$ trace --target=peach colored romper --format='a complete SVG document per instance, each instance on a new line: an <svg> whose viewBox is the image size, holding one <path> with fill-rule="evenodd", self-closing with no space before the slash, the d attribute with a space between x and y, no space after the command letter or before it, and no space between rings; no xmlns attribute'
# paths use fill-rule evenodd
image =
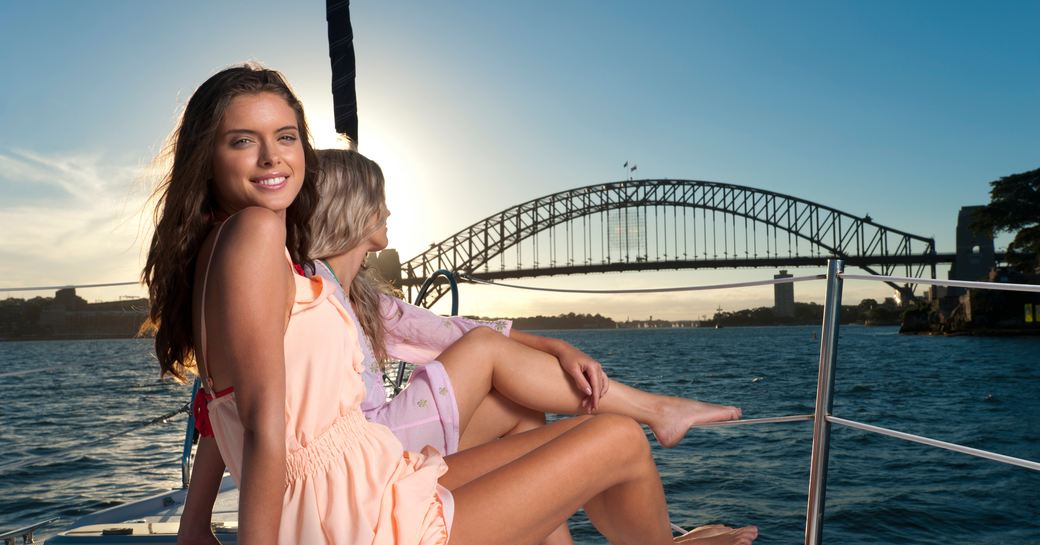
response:
<svg viewBox="0 0 1040 545"><path fill-rule="evenodd" d="M448 540L454 504L450 492L438 484L438 479L448 468L435 449L424 449L422 454L406 452L387 427L367 422L359 408L366 389L360 375L362 358L354 325L333 295L336 287L318 277L306 278L293 274L297 292L284 338L286 381L285 405L287 458L286 479L279 539L280 544L380 545L445 544ZM217 397L207 405L217 445L235 481L241 486L244 436L233 391ZM208 375L205 387L214 395ZM203 332L201 347L205 355L206 346ZM205 333L204 316L200 323Z"/></svg>

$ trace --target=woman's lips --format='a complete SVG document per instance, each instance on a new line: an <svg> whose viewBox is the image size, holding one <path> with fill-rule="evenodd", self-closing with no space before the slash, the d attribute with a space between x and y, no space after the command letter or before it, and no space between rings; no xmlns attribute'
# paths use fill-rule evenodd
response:
<svg viewBox="0 0 1040 545"><path fill-rule="evenodd" d="M287 179L287 175L274 175L260 178L254 178L249 181L265 189L278 189L286 185Z"/></svg>

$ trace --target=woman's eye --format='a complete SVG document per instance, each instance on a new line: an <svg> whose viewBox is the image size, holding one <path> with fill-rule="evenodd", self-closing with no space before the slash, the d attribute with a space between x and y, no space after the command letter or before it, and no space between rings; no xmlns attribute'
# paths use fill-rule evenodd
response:
<svg viewBox="0 0 1040 545"><path fill-rule="evenodd" d="M286 142L292 143L296 142L298 138L294 135L287 134L282 136L281 135L280 139Z"/></svg>
<svg viewBox="0 0 1040 545"><path fill-rule="evenodd" d="M232 141L231 145L235 147L240 147L250 142L250 140L246 138L239 138Z"/></svg>

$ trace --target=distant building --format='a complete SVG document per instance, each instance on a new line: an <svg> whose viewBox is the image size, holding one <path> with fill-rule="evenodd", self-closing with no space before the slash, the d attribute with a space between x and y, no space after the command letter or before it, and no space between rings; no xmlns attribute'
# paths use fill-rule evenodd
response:
<svg viewBox="0 0 1040 545"><path fill-rule="evenodd" d="M0 313L0 339L81 339L104 338L127 338L135 336L148 314L148 300L143 298L94 303L88 303L77 295L74 288L64 288L57 291L54 298L38 298L28 301L20 300L6 301Z"/></svg>
<svg viewBox="0 0 1040 545"><path fill-rule="evenodd" d="M960 208L956 230L956 254L955 261L949 273L949 278L955 280L981 281L986 280L995 263L995 256L994 239L991 232L976 230L973 226L974 217L976 212L985 207L981 206L968 206Z"/></svg>
<svg viewBox="0 0 1040 545"><path fill-rule="evenodd" d="M949 271L948 278L952 280L981 281L986 280L995 263L995 246L992 232L976 230L973 225L975 213L985 207L981 206L966 206L960 208L956 229L956 254L954 262ZM931 298L940 299L945 296L958 296L966 292L965 288L948 288L936 287L931 294Z"/></svg>
<svg viewBox="0 0 1040 545"><path fill-rule="evenodd" d="M793 317L795 309L794 300L794 283L774 284L774 314L779 317ZM786 270L781 270L778 275L774 275L774 279L791 278L792 274L788 274Z"/></svg>
<svg viewBox="0 0 1040 545"><path fill-rule="evenodd" d="M402 276L400 258L396 249L386 249L377 254L373 253L368 256L369 265L375 267L375 270L382 279L397 288L400 288Z"/></svg>

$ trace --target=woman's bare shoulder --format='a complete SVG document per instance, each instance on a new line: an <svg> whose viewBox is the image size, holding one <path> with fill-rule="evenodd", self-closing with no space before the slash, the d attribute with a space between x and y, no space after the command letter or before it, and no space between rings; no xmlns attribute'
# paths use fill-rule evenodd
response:
<svg viewBox="0 0 1040 545"><path fill-rule="evenodd" d="M219 236L215 233L209 236L214 240L208 242L212 247L210 268L211 274L224 281L239 282L247 282L255 287L273 280L284 284L284 278L290 277L290 270L285 258L286 229L284 219L268 209L259 207L251 207L242 210L229 217L220 228Z"/></svg>
<svg viewBox="0 0 1040 545"><path fill-rule="evenodd" d="M248 207L234 214L226 220L223 228L222 241L226 237L236 242L256 243L268 246L272 245L279 248L284 247L286 234L285 220L274 212L268 209L260 207Z"/></svg>

